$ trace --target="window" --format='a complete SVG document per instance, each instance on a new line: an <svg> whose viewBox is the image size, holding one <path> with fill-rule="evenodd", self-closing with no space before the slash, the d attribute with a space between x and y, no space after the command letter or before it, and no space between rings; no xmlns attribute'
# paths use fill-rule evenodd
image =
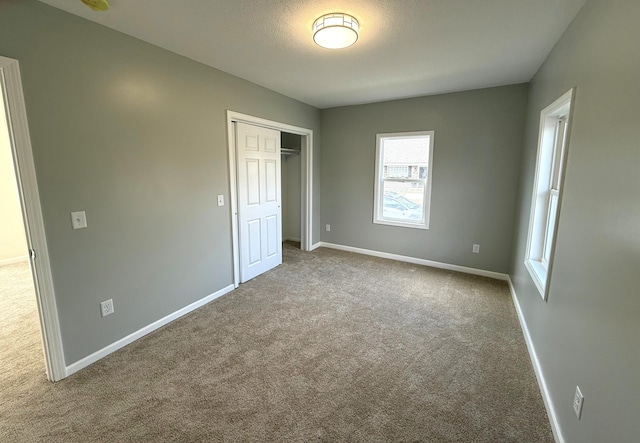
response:
<svg viewBox="0 0 640 443"><path fill-rule="evenodd" d="M434 131L421 131L417 132L382 134L377 135L376 165L375 178L374 223L423 229L429 229L429 217Z"/></svg>
<svg viewBox="0 0 640 443"><path fill-rule="evenodd" d="M571 102L573 97L573 88L541 112L537 159L531 213L525 261L525 265L542 297L546 300L548 296L548 289L553 257L556 227L560 209L561 197L561 186L564 173L564 165L566 156L570 117Z"/></svg>

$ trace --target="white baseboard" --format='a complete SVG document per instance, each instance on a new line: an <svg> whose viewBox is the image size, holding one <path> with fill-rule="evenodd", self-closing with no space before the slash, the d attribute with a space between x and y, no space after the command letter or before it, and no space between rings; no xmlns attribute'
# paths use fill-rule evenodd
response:
<svg viewBox="0 0 640 443"><path fill-rule="evenodd" d="M319 243L312 244L309 250L310 251L312 251L322 246L324 244L321 242L317 242Z"/></svg>
<svg viewBox="0 0 640 443"><path fill-rule="evenodd" d="M324 247L367 255L379 257L426 266L443 269L470 274L488 277L504 281L508 281L508 275L496 272L444 263L429 260L406 256L383 252L342 245L324 242L320 242L312 246L312 250L318 247Z"/></svg>
<svg viewBox="0 0 640 443"><path fill-rule="evenodd" d="M530 357L542 396L549 419L554 437L557 443L565 443L560 426L549 392L535 348L533 343L522 311L516 295L515 289L510 277L507 279L512 297Z"/></svg>
<svg viewBox="0 0 640 443"><path fill-rule="evenodd" d="M301 242L301 240L300 238L288 237L283 239L283 242L286 241Z"/></svg>
<svg viewBox="0 0 640 443"><path fill-rule="evenodd" d="M26 254L25 256L21 256L7 259L0 260L0 266L8 265L22 262L27 261L28 261L28 257Z"/></svg>
<svg viewBox="0 0 640 443"><path fill-rule="evenodd" d="M127 345L140 338L177 319L214 300L230 292L234 289L234 285L230 285L197 301L148 325L129 335L66 367L66 373L65 378Z"/></svg>

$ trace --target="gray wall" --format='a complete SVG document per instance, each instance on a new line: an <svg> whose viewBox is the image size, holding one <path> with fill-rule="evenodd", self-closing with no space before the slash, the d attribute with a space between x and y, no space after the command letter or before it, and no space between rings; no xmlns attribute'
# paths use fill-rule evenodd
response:
<svg viewBox="0 0 640 443"><path fill-rule="evenodd" d="M32 0L0 3L0 54L20 61L32 142L51 261L66 362L70 364L163 317L232 283L230 206L216 207L216 194L229 195L226 113L228 109L314 130L316 175L316 218L319 213L320 119L318 110L261 87ZM88 229L71 230L70 211L86 210ZM114 298L115 315L100 319L99 301ZM314 241L319 241L319 230L315 228Z"/></svg>
<svg viewBox="0 0 640 443"><path fill-rule="evenodd" d="M517 228L514 247L511 275L565 439L569 442L637 442L640 434L640 343L640 295L640 137L638 131L640 115L640 3L636 0L597 0L588 2L565 33L532 81L526 123ZM525 251L536 157L539 116L541 110L570 88L577 88L553 271L548 302L542 300L523 264ZM582 419L578 421L571 407L576 385L580 385L585 398Z"/></svg>
<svg viewBox="0 0 640 443"><path fill-rule="evenodd" d="M322 110L322 198L321 207L322 241L504 273L508 272L510 258L526 97L527 84L324 110ZM374 172L376 144L376 133L413 131L435 130L434 145L430 229L424 230L373 224ZM480 254L472 254L473 243L481 244ZM331 224L331 232L324 232L325 224Z"/></svg>

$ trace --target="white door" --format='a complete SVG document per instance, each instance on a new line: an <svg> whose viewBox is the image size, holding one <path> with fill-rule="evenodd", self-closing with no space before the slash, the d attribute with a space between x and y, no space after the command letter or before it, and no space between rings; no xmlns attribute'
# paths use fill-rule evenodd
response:
<svg viewBox="0 0 640 443"><path fill-rule="evenodd" d="M238 212L240 255L240 282L243 283L281 264L282 260L281 182L281 159L280 155L281 141L279 131L237 122L237 144Z"/></svg>

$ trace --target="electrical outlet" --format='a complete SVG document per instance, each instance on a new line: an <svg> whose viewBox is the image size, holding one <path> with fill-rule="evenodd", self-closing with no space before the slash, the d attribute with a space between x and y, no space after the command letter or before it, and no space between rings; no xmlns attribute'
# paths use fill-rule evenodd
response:
<svg viewBox="0 0 640 443"><path fill-rule="evenodd" d="M475 253L479 253L480 251L480 245L478 244L473 244L472 252Z"/></svg>
<svg viewBox="0 0 640 443"><path fill-rule="evenodd" d="M576 386L576 390L573 403L573 408L579 421L580 420L584 399L584 397L579 387L580 386Z"/></svg>
<svg viewBox="0 0 640 443"><path fill-rule="evenodd" d="M220 206L224 206L224 195L218 195L217 198L217 205Z"/></svg>
<svg viewBox="0 0 640 443"><path fill-rule="evenodd" d="M100 303L101 312L101 316L104 317L106 316L114 313L114 306L113 301L114 300L110 299Z"/></svg>
<svg viewBox="0 0 640 443"><path fill-rule="evenodd" d="M331 231L331 227L330 224L326 224L326 225L325 227L327 232Z"/></svg>

